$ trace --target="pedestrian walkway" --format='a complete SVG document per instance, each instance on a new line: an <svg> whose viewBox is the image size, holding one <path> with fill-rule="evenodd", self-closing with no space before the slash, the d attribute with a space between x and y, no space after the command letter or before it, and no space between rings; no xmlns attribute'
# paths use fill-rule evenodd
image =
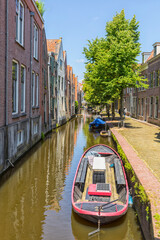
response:
<svg viewBox="0 0 160 240"><path fill-rule="evenodd" d="M144 123L130 118L125 118L125 128L112 128L111 130L117 139L134 170L139 180L143 186L150 200L153 226L154 234L155 239L160 239L160 230L157 226L157 221L154 217L156 213L160 215L160 128L156 126L149 124Z"/></svg>

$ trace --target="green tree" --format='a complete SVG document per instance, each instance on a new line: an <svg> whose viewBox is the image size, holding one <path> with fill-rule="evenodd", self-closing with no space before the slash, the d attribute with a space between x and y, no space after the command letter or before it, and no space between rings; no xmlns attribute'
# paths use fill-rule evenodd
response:
<svg viewBox="0 0 160 240"><path fill-rule="evenodd" d="M38 9L42 17L43 17L43 15L45 11L44 6L44 2L40 1L42 0L37 0L36 3Z"/></svg>
<svg viewBox="0 0 160 240"><path fill-rule="evenodd" d="M96 99L98 96L99 102L105 102L107 103L112 102L116 99L120 98L121 108L121 113L122 115L123 103L123 90L128 87L148 87L145 83L145 79L142 77L140 75L139 69L136 57L140 54L139 32L138 29L139 26L136 20L135 16L130 20L126 20L124 10L122 10L118 15L118 13L114 16L112 21L106 23L106 37L99 39L97 38L91 42L92 41L88 41L88 48L84 48L84 53L87 60L86 65L84 91L86 91L87 100L94 97ZM92 97L88 95L91 93Z"/></svg>
<svg viewBox="0 0 160 240"><path fill-rule="evenodd" d="M78 101L75 101L75 112L77 115L78 111Z"/></svg>

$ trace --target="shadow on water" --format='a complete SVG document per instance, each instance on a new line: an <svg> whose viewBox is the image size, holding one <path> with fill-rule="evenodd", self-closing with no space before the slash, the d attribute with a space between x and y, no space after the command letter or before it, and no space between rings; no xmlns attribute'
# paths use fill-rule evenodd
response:
<svg viewBox="0 0 160 240"><path fill-rule="evenodd" d="M79 116L56 130L43 141L36 145L30 152L26 154L16 166L13 171L0 188L0 239L7 240L18 239L28 240L32 239L37 240L41 239L48 240L57 240L88 239L88 233L96 229L97 226L91 224L80 218L72 212L71 199L71 193L73 181L78 163L84 151L91 146L99 143L103 143L114 148L114 144L111 138L104 138L100 136L99 132L89 132L89 123L92 118L85 115L83 118ZM137 223L135 214L133 209L129 209L126 215L118 221L108 225L103 226L98 239L102 239L131 240L141 240L142 236ZM94 235L92 239L97 239Z"/></svg>

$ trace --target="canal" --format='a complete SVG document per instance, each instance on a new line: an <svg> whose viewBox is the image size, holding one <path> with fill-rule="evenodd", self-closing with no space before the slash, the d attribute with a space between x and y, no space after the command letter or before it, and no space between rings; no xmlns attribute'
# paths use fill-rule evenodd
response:
<svg viewBox="0 0 160 240"><path fill-rule="evenodd" d="M110 138L104 138L100 137L99 133L94 132L89 132L89 123L91 119L84 115L84 117L78 117L69 122L65 125L54 131L44 141L39 143L28 153L23 158L10 173L10 176L0 188L0 239L5 240L38 240L42 239L49 240L83 240L88 239L88 233L96 229L96 226L80 218L73 212L71 204L71 192L74 176L80 157L86 149L94 144L103 143L114 148L114 144ZM127 214L119 220L111 224L102 226L100 233L91 237L91 239L108 240L143 240L140 228L137 222L136 214L132 208L129 208Z"/></svg>

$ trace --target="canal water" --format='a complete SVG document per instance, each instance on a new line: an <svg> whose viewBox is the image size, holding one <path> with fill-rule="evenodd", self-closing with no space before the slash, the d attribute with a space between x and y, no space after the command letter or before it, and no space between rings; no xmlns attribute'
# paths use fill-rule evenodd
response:
<svg viewBox="0 0 160 240"><path fill-rule="evenodd" d="M42 142L36 145L16 166L12 171L11 175L0 188L0 239L3 240L70 240L74 239L79 240L91 239L98 240L143 240L134 210L130 208L125 216L113 223L103 226L100 232L88 238L88 233L95 230L97 226L82 219L73 212L71 204L71 193L72 185L76 169L81 156L86 149L94 144L103 143L115 148L111 138L101 138L98 132L89 132L89 122L92 120L85 115L83 117L79 116L60 128L54 131Z"/></svg>

